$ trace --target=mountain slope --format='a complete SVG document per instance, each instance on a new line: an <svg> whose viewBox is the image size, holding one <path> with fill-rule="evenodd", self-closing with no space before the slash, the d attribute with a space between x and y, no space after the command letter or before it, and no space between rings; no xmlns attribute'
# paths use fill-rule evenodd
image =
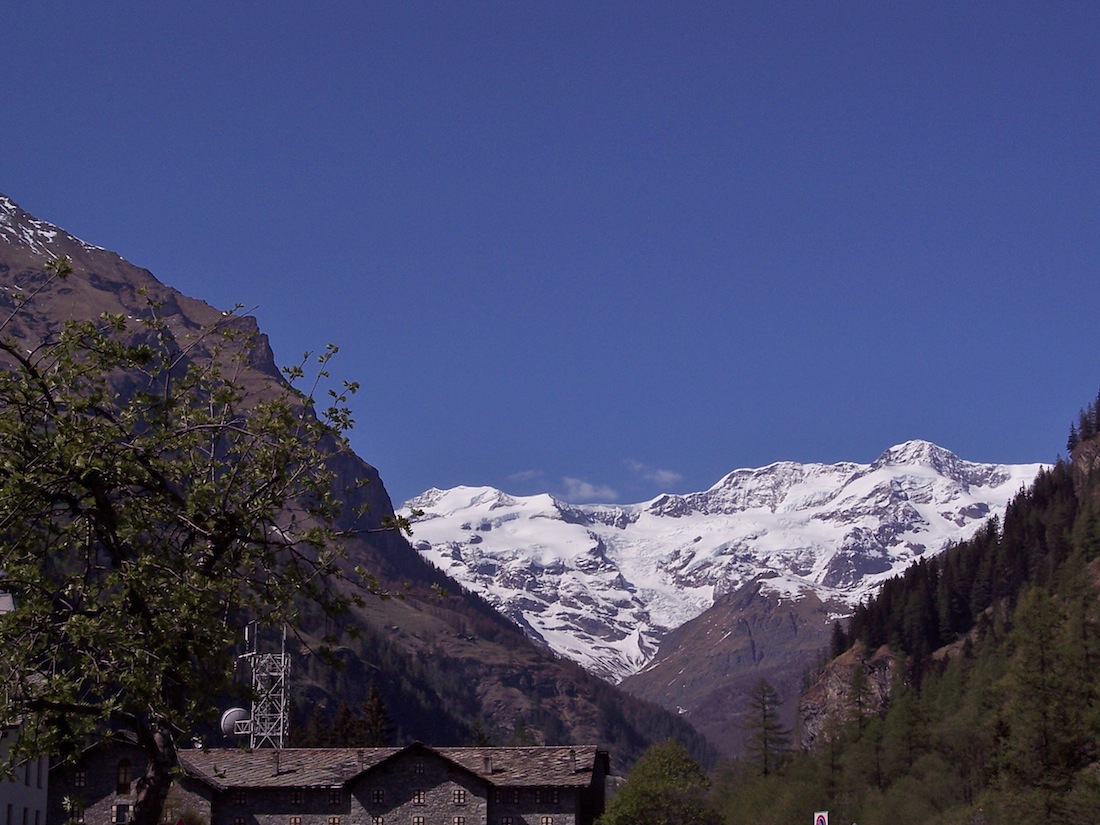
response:
<svg viewBox="0 0 1100 825"><path fill-rule="evenodd" d="M422 559L398 533L387 531L360 532L348 545L350 563L364 565L401 598L369 600L355 617L364 635L348 641L341 653L346 668L334 671L303 648L295 650L294 681L298 704L304 708L324 708L330 717L341 700L357 707L373 683L381 691L401 742L418 739L440 745L465 743L476 727L500 744L520 733L537 742L597 741L608 746L618 766L631 762L650 742L674 735L689 744L700 758L709 758L709 748L689 725L656 707L633 698L532 644L514 624ZM104 311L139 316L153 300L177 342L193 342L205 327L226 321L226 314L161 284L150 273L26 213L0 194L0 324L23 302L27 305L0 333L31 346L55 333L68 318L96 318ZM367 530L377 529L394 510L376 469L352 454L342 453L333 458L337 488L346 491L346 527L361 508L367 507ZM248 367L239 379L248 393L264 393L281 379L265 336L256 333ZM67 280L50 283L45 268L49 259L69 256L74 272ZM320 636L325 629L320 616L315 625L299 629L308 638ZM257 333L253 318L231 319L245 332ZM190 350L194 358L208 357L200 346Z"/></svg>
<svg viewBox="0 0 1100 825"><path fill-rule="evenodd" d="M667 633L701 614L720 598L765 575L761 590L791 600L807 590L842 615L915 560L970 536L989 516L1002 513L1011 497L1034 478L1041 465L999 465L968 462L929 442L913 441L889 449L871 464L841 463L835 465L783 463L731 472L707 491L682 495L663 495L644 503L624 506L567 504L549 496L513 497L493 488L432 489L405 504L425 512L417 522L414 546L423 556L522 625L539 643L616 682L644 668Z"/></svg>

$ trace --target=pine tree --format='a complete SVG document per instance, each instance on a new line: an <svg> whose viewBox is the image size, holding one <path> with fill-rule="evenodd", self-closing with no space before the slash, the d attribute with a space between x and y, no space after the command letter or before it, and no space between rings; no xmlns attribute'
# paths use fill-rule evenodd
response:
<svg viewBox="0 0 1100 825"><path fill-rule="evenodd" d="M1073 774L1078 770L1083 726L1083 702L1079 701L1080 687L1069 671L1066 650L1062 645L1065 617L1057 602L1039 588L1033 588L1023 597L1015 614L1016 625L1013 634L1016 649L1004 683L1003 725L1006 732L1002 745L1002 771L1007 787L1030 790L1041 797L1047 821L1058 811L1061 796L1070 786Z"/></svg>
<svg viewBox="0 0 1100 825"><path fill-rule="evenodd" d="M373 683L369 690L367 698L363 704L363 715L359 725L360 733L357 744L366 747L383 747L389 745L392 732L392 723L386 711L385 705L381 694Z"/></svg>
<svg viewBox="0 0 1100 825"><path fill-rule="evenodd" d="M357 731L359 721L346 701L341 701L337 709L332 725L332 733L330 746L337 747L355 747L359 745Z"/></svg>
<svg viewBox="0 0 1100 825"><path fill-rule="evenodd" d="M310 714L300 727L292 726L291 730L295 747L308 748L324 747L329 744L328 740L331 735L322 705L318 703L314 703Z"/></svg>
<svg viewBox="0 0 1100 825"><path fill-rule="evenodd" d="M850 648L851 641L845 631L844 625L841 620L836 620L832 626L831 635L830 654L832 658L836 658Z"/></svg>
<svg viewBox="0 0 1100 825"><path fill-rule="evenodd" d="M470 747L490 747L494 746L494 742L491 736L485 729L482 719L479 717L474 719L470 729L470 733L466 744Z"/></svg>
<svg viewBox="0 0 1100 825"><path fill-rule="evenodd" d="M791 731L782 724L779 715L779 700L777 692L771 684L764 679L760 679L749 692L750 707L742 726L750 732L746 747L746 751L750 759L762 775L767 776L781 769L787 758L791 739Z"/></svg>

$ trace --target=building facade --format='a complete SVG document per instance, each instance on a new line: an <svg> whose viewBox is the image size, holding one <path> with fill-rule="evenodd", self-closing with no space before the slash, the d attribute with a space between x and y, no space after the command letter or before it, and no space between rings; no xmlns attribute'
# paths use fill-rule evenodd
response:
<svg viewBox="0 0 1100 825"><path fill-rule="evenodd" d="M189 825L590 825L603 811L608 754L594 746L506 748L433 748L416 743L404 748L328 749L201 749L180 751L182 774L172 790L165 812L166 823ZM118 742L88 751L80 765L55 769L47 825L119 825L128 821L133 798L133 778L144 771L144 758L135 747Z"/></svg>
<svg viewBox="0 0 1100 825"><path fill-rule="evenodd" d="M104 825L129 822L132 808L136 779L144 773L146 766L145 752L135 744L123 738L116 738L89 748L75 764L51 767L46 824L62 825L66 823L96 823Z"/></svg>
<svg viewBox="0 0 1100 825"><path fill-rule="evenodd" d="M12 745L17 741L22 726L18 724L0 725L0 825L44 825L47 817L48 783L48 761L44 756L10 766ZM14 609L14 601L11 594L0 590L0 614ZM12 773L5 775L4 768L10 768ZM5 690L6 686L0 685L0 690Z"/></svg>
<svg viewBox="0 0 1100 825"><path fill-rule="evenodd" d="M0 772L0 825L45 825L47 817L48 779L48 761L44 756L13 766L11 775L5 776ZM10 750L19 734L19 725L0 727L0 767L10 762Z"/></svg>

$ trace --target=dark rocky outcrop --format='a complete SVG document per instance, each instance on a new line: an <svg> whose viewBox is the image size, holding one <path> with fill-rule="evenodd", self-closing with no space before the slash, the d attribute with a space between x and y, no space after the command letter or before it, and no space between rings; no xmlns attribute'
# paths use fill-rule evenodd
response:
<svg viewBox="0 0 1100 825"><path fill-rule="evenodd" d="M735 591L719 597L707 611L666 635L654 660L640 672L624 680L620 686L635 695L680 713L728 755L737 755L747 734L742 723L749 706L749 689L762 678L772 684L781 700L781 714L784 724L794 729L802 674L814 666L829 643L831 621L845 606L825 603L811 592L785 596L768 588L768 579L759 579Z"/></svg>

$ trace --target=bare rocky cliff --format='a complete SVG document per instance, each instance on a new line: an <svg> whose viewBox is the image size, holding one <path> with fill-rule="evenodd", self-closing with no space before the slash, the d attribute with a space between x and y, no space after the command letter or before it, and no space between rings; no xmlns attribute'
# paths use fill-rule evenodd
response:
<svg viewBox="0 0 1100 825"><path fill-rule="evenodd" d="M749 709L749 690L761 677L773 685L780 699L783 723L793 730L797 725L798 698L803 674L814 666L829 643L831 623L845 606L823 601L809 590L793 598L770 590L765 577L717 599L712 608L668 634L655 658L645 669L621 682L623 688L635 695L681 713L730 756L738 753L747 734L742 722Z"/></svg>
<svg viewBox="0 0 1100 825"><path fill-rule="evenodd" d="M888 705L896 677L897 658L886 645L871 653L859 642L845 653L829 662L812 685L804 691L798 702L798 717L797 740L800 747L810 749L828 731L831 724L852 719L859 715L877 715Z"/></svg>

